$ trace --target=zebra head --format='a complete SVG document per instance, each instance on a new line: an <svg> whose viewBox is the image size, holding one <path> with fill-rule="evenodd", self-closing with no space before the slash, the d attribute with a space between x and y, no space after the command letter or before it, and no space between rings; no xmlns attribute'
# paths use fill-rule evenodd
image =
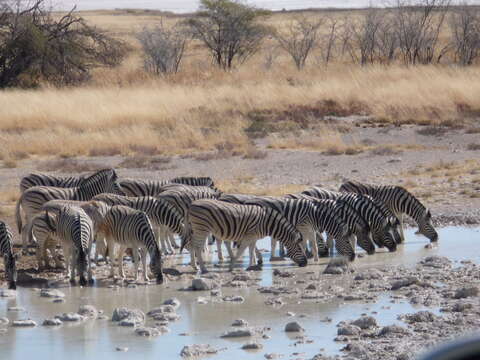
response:
<svg viewBox="0 0 480 360"><path fill-rule="evenodd" d="M291 259L298 265L301 267L305 267L308 261L302 244L303 240L302 234L292 227L293 231L291 233L287 242L283 243L287 249L287 256Z"/></svg>
<svg viewBox="0 0 480 360"><path fill-rule="evenodd" d="M153 275L155 276L157 284L162 284L163 282L162 265L162 261L160 252L157 248L150 257L150 269Z"/></svg>
<svg viewBox="0 0 480 360"><path fill-rule="evenodd" d="M8 283L8 288L11 289L16 289L17 274L16 265L16 256L12 253L4 255L5 272L5 276Z"/></svg>
<svg viewBox="0 0 480 360"><path fill-rule="evenodd" d="M390 252L396 251L397 245L391 232L391 227L388 222L388 220L384 220L386 221L380 226L372 230L372 238L376 245L380 248L387 247Z"/></svg>
<svg viewBox="0 0 480 360"><path fill-rule="evenodd" d="M118 177L114 169L103 169L83 179L78 186L84 190L86 196L87 194L90 198L101 193L111 193L121 195L125 195L118 183Z"/></svg>
<svg viewBox="0 0 480 360"><path fill-rule="evenodd" d="M393 237L396 244L400 244L402 242L402 238L400 234L400 230L401 226L399 219L395 216L389 218L389 223L391 227L391 233Z"/></svg>
<svg viewBox="0 0 480 360"><path fill-rule="evenodd" d="M423 216L421 216L418 222L419 228L418 233L419 233L425 236L432 242L434 242L438 241L438 234L434 228L431 222L432 218L431 213L429 209L425 209Z"/></svg>
<svg viewBox="0 0 480 360"><path fill-rule="evenodd" d="M371 255L375 253L375 246L373 242L372 236L369 228L359 228L357 227L355 234L357 238L357 242L360 247L366 251L368 255Z"/></svg>

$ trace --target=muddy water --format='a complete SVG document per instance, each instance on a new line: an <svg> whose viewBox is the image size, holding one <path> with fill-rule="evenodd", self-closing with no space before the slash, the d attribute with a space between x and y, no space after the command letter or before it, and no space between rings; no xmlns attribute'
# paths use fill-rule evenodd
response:
<svg viewBox="0 0 480 360"><path fill-rule="evenodd" d="M196 302L198 296L210 297L207 292L196 292L178 291L188 283L172 282L162 286L112 289L99 282L96 286L88 288L70 287L59 289L66 294L66 302L57 304L46 298L40 298L36 290L20 288L16 299L0 299L0 317L7 316L10 320L31 318L39 324L45 319L64 312L75 312L81 304L91 304L102 310L110 317L115 307L124 306L141 309L146 312L172 297L177 297L183 305L176 311L181 316L181 320L168 324L171 332L159 337L147 339L136 336L131 328L122 328L108 320L90 320L80 324L72 325L65 324L55 329L39 326L29 329L8 327L6 333L0 335L0 359L27 359L33 356L39 359L83 359L86 355L101 360L136 357L141 358L172 359L178 358L183 345L207 343L223 351L212 357L216 359L261 359L265 353L281 353L288 359L292 353L300 353L299 357L310 358L324 348L326 353L335 354L343 345L332 341L336 334L338 321L358 318L363 313L379 312L375 316L381 326L398 322L396 315L424 309L402 302L392 303L387 293L374 304L330 302L320 303L305 301L294 303L290 300L281 309L264 305L266 296L258 293L256 289L240 289L222 288L222 295L237 294L245 297L245 303L211 302L202 306ZM395 253L381 253L359 259L354 265L358 268L396 264L412 265L425 256L436 254L446 256L455 261L468 260L480 262L480 228L445 228L440 230L440 241L438 247L425 250L426 238L414 236L413 231L408 231L406 244ZM258 352L247 352L239 348L249 340L245 338L233 341L219 338L222 333L230 328L232 321L239 318L247 320L251 326L270 327L270 339L260 341L265 347ZM312 339L312 343L295 345L296 338L283 332L284 325L291 320L297 320L305 329L306 339ZM288 269L292 266L289 262L268 263L269 254L265 254L265 265L263 271L256 274L262 277L262 283L269 286L272 282L272 269L277 268ZM323 259L320 264L308 266L304 271L319 273L324 267L327 260ZM15 306L24 307L26 312L8 312L8 308ZM127 353L115 352L117 346L130 348ZM269 243L265 239L259 246L267 248ZM298 315L292 318L286 315L288 310ZM327 316L331 318L332 322L321 322ZM187 257L179 261L187 262ZM179 336L183 333L189 336Z"/></svg>

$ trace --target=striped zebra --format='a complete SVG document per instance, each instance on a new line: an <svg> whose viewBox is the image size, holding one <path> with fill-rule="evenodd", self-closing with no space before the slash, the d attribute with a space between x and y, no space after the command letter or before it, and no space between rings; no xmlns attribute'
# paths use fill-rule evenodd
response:
<svg viewBox="0 0 480 360"><path fill-rule="evenodd" d="M178 234L181 238L185 236L184 232L183 217L179 212L176 207L164 200L151 197L129 197L112 194L101 194L94 197L93 200L100 201L110 206L121 205L145 212L148 216L151 222L155 227L157 231L157 235L163 253L174 252L166 238L167 231Z"/></svg>
<svg viewBox="0 0 480 360"><path fill-rule="evenodd" d="M204 186L214 188L214 183L212 179L208 177L179 177L169 180L159 180L161 181L154 180L132 179L124 179L119 182L121 188L125 193L125 195L134 197L149 196L155 196L167 190L175 184L179 185L196 186Z"/></svg>
<svg viewBox="0 0 480 360"><path fill-rule="evenodd" d="M8 284L8 289L16 289L17 274L16 265L16 256L13 251L13 237L11 232L7 224L0 220L0 255L2 255L4 259L5 276Z"/></svg>
<svg viewBox="0 0 480 360"><path fill-rule="evenodd" d="M336 200L335 205L335 210L337 215L345 224L350 232L355 235L358 245L367 252L367 254L371 255L375 253L375 246L372 239L370 227L367 222L352 206L345 202ZM318 199L307 195L291 194L286 196L287 198L296 199L305 199L315 203ZM327 233L327 251L332 248L331 235ZM320 244L316 245L322 248L326 246L323 242L321 235L317 232L318 236L317 241L320 240Z"/></svg>
<svg viewBox="0 0 480 360"><path fill-rule="evenodd" d="M230 270L232 270L235 263L249 245L264 237L269 236L276 238L287 247L289 257L297 264L302 267L307 265L307 259L301 246L302 236L280 213L270 208L247 205L232 204L221 201L207 199L209 200L198 200L192 203L188 212L188 221L190 225L190 230L186 241L181 248L190 243L193 249L191 256L196 257L197 255L202 273L208 272L203 260L202 253L206 237L211 234L225 241L236 241L239 245L237 252L230 262ZM196 262L192 261L194 269L196 269Z"/></svg>
<svg viewBox="0 0 480 360"><path fill-rule="evenodd" d="M402 242L405 238L403 230L403 219L404 215L411 217L417 224L419 228L418 232L424 235L432 242L438 241L438 235L431 222L432 218L430 210L423 205L415 196L402 187L389 185L376 185L366 184L355 181L348 181L340 186L340 192L350 192L368 195L384 203L400 220L400 232Z"/></svg>
<svg viewBox="0 0 480 360"><path fill-rule="evenodd" d="M67 274L71 282L75 282L76 272L78 272L80 279L79 283L84 287L87 283L84 273L88 273L88 281L93 283L93 276L90 259L90 251L93 241L93 222L83 209L77 206L72 206L61 204L51 205L44 211L36 215L32 220L31 233L30 235L35 237L38 243L37 256L38 265L39 269L43 269L46 256L45 252L48 247L52 247L52 243L59 242L63 250L65 261ZM56 266L60 266L57 256L55 258Z"/></svg>
<svg viewBox="0 0 480 360"><path fill-rule="evenodd" d="M129 207L120 205L116 205L109 208L103 222L100 226L99 233L105 237L107 241L110 259L114 259L114 252L115 244L119 245L120 249L117 254L117 261L119 268L119 275L123 280L125 277L123 267L123 254L127 248L133 249L133 258L135 269L135 278L137 282L139 278L138 264L141 259L143 265L143 275L145 281L149 281L147 270L147 251L150 256L150 269L158 283L163 283L162 264L162 260L160 251L150 220L145 212L133 209ZM114 277L114 261L112 262L110 277Z"/></svg>
<svg viewBox="0 0 480 360"><path fill-rule="evenodd" d="M28 175L23 177L20 182L20 192L22 193L28 189L35 186L48 186L66 188L76 187L80 186L82 182L87 176L83 175L76 177L62 177L40 173L31 173ZM103 169L99 170L94 173L100 173L106 171L116 171L113 169Z"/></svg>
<svg viewBox="0 0 480 360"><path fill-rule="evenodd" d="M107 210L107 205L99 201L85 201L63 200L51 200L44 204L41 209L41 213L52 209L55 210L62 206L79 207L88 215L92 222L93 227L94 239L96 244L95 249L95 263L98 263L98 255L101 254L105 257L106 244L103 239L99 239L95 236L98 231L100 223L102 222ZM48 265L47 254L46 255L47 249L53 255L56 251L57 240L53 239L48 239L41 255L44 263ZM32 229L34 222L33 220L28 223L26 232L29 237L29 242L38 243L35 237L32 233ZM55 257L55 267L61 267L61 262ZM37 259L38 257L40 252L37 252Z"/></svg>
<svg viewBox="0 0 480 360"><path fill-rule="evenodd" d="M339 200L345 202L355 209L368 223L372 233L373 240L378 247L387 247L389 251L395 251L397 246L393 233L394 229L390 219L387 218L382 210L372 198L363 195L350 193L339 193L315 187L307 190L301 193L319 199L330 199Z"/></svg>
<svg viewBox="0 0 480 360"><path fill-rule="evenodd" d="M27 237L24 230L31 219L41 209L42 205L51 200L67 200L86 201L101 193L113 193L122 194L117 183L117 176L115 171L111 169L107 169L96 173L84 179L79 187L69 188L62 188L43 186L37 186L30 188L23 193L17 202L16 207L16 218L18 230L22 235L23 251L26 254L27 242ZM21 209L23 209L25 216L25 224L22 224Z"/></svg>

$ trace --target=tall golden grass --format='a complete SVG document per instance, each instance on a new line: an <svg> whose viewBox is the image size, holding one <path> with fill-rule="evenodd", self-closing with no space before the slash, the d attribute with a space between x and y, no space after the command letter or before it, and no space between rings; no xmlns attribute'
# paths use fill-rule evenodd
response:
<svg viewBox="0 0 480 360"><path fill-rule="evenodd" d="M363 113L388 122L410 122L427 124L452 123L480 109L480 73L476 67L462 68L442 66L390 67L378 66L362 67L350 64L334 63L327 67L312 60L303 72L297 71L288 57L282 54L268 71L264 65L264 53L260 53L238 69L228 73L216 69L197 45L191 47L180 73L166 77L156 78L143 72L140 49L135 42L134 33L145 25L158 21L158 17L143 15L129 16L106 12L84 14L88 21L105 26L135 45L133 53L119 68L95 70L91 83L79 88L52 88L47 86L36 90L11 89L0 92L0 158L15 158L17 154L42 155L99 155L128 154L147 149L149 153L182 154L228 147L247 152L252 143L244 131L253 121L251 113L265 110L278 111L304 106L319 107L327 100L348 113ZM343 135L331 130L326 141L342 143ZM273 21L285 21L285 14L279 14Z"/></svg>

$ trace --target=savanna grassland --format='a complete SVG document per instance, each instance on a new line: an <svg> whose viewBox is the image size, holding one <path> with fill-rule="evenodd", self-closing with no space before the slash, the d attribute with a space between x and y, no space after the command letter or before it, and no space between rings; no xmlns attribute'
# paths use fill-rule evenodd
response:
<svg viewBox="0 0 480 360"><path fill-rule="evenodd" d="M18 175L34 170L69 173L87 171L107 164L125 169L125 175L134 176L142 169L142 175L165 178L171 175L196 174L213 175L225 189L272 194L299 189L304 185L321 183L336 188L342 178L353 177L367 181L399 183L446 208L451 195L470 201L469 209L476 208L480 164L478 158L480 123L480 74L478 65L461 66L443 60L436 64L407 66L398 61L360 65L352 52L341 52L339 40L329 61L325 62L325 48L313 49L303 70L298 70L288 54L277 46L273 37L267 37L256 54L230 71L218 69L201 43L190 40L178 73L161 76L152 75L144 70L142 49L136 36L142 29L162 22L170 27L188 17L141 10L80 12L89 24L101 27L128 44L128 57L117 67L95 69L89 81L79 86L59 88L45 83L35 89L5 89L0 92L0 126L2 174L7 177L3 185L5 204L11 206L16 197L11 194ZM267 26L287 30L295 17L334 19L344 23L360 21L364 10L346 11L314 11L275 13L261 19ZM457 174L427 170L440 162L456 168ZM438 40L442 47L448 44L450 33L446 21ZM321 27L322 36L328 36L328 27Z"/></svg>

